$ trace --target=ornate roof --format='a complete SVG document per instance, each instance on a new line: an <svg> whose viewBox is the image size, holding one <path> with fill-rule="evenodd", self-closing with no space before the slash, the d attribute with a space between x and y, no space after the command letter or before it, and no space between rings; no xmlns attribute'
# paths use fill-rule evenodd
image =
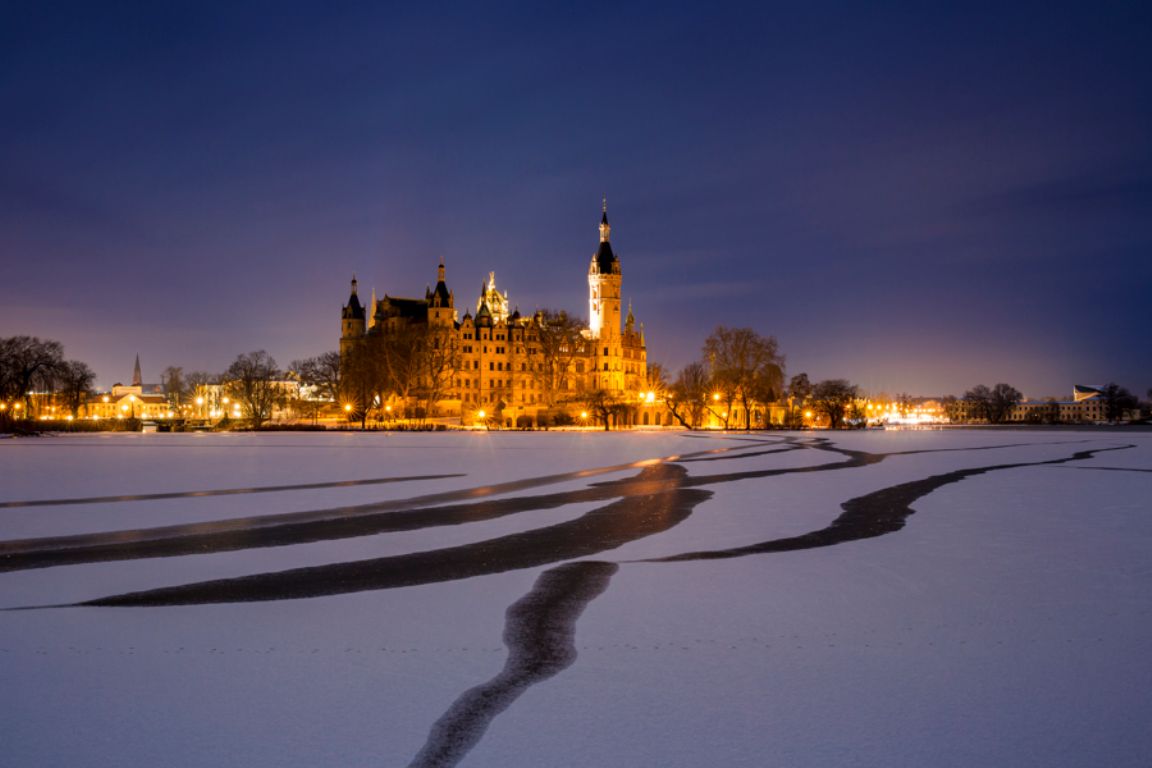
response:
<svg viewBox="0 0 1152 768"><path fill-rule="evenodd" d="M357 294L357 281L354 276L351 282L351 292L348 304L344 306L342 314L344 319L365 320L365 315L364 308L359 301Z"/></svg>

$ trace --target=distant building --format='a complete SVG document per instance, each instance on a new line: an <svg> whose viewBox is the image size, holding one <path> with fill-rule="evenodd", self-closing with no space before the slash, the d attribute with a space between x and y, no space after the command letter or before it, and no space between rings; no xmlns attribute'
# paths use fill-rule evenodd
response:
<svg viewBox="0 0 1152 768"><path fill-rule="evenodd" d="M361 304L354 277L348 302L342 308L340 350L345 365L357 351L382 357L386 340L394 339L415 328L436 333L452 349L452 362L442 387L427 380L438 373L423 372L412 390L435 388L430 416L460 417L465 423L494 420L503 426L536 425L543 411L562 410L577 419L588 416L579 403L580 393L607 392L619 407L618 424L660 424L669 417L645 392L647 372L646 345L643 325L637 322L629 304L626 315L622 311L622 267L612 247L605 203L599 228L599 244L588 267L589 324L573 350L565 350L569 358L558 382L562 397L556 397L556 382L545 382L540 315L523 315L497 287L494 272L482 284L473 314L468 308L460 318L453 291L448 288L444 263L439 264L436 284L421 298L400 298L387 295L377 301L374 291L367 308ZM396 397L396 407L410 409L414 396ZM365 402L356 407L392 408L392 403Z"/></svg>
<svg viewBox="0 0 1152 768"><path fill-rule="evenodd" d="M172 418L177 414L162 391L162 386L155 384L147 385L143 383L139 355L136 355L131 385L115 384L110 391L94 395L83 405L82 416L91 419L120 419L133 418L145 420L163 420Z"/></svg>
<svg viewBox="0 0 1152 768"><path fill-rule="evenodd" d="M1009 421L1015 423L1054 423L1077 424L1106 422L1108 418L1106 401L1101 387L1081 385L1074 385L1072 398L1068 400L1026 400L1016 405L1010 414Z"/></svg>

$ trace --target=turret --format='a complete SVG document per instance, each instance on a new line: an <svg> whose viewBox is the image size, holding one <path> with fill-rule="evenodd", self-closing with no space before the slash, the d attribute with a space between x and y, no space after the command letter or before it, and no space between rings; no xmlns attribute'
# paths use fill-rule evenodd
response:
<svg viewBox="0 0 1152 768"><path fill-rule="evenodd" d="M454 307L454 294L446 287L446 272L443 258L441 258L438 269L436 286L428 292L429 320L434 324L443 325L454 324L456 320L456 311Z"/></svg>
<svg viewBox="0 0 1152 768"><path fill-rule="evenodd" d="M357 291L357 281L354 275L351 281L351 291L348 303L342 307L342 320L341 339L343 340L359 338L365 334L365 311L358 298Z"/></svg>
<svg viewBox="0 0 1152 768"><path fill-rule="evenodd" d="M608 390L622 390L624 386L624 365L621 332L621 296L622 276L621 265L610 244L611 227L608 223L606 197L603 202L602 217L599 225L600 241L597 251L593 254L588 271L589 297L589 329L591 338L595 340L592 347L594 353L592 387Z"/></svg>
<svg viewBox="0 0 1152 768"><path fill-rule="evenodd" d="M605 197L602 218L599 226L600 240L598 250L593 254L588 272L589 292L589 326L593 337L619 337L621 323L620 302L622 277L620 261L614 253L609 240L611 227L608 222Z"/></svg>

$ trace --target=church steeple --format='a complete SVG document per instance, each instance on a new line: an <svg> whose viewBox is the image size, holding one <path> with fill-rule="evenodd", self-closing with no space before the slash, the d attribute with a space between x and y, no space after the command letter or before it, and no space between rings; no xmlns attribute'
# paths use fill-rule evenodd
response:
<svg viewBox="0 0 1152 768"><path fill-rule="evenodd" d="M600 237L600 242L605 243L609 242L611 228L608 222L607 213L607 207L606 196L603 197L602 204L602 219L599 227Z"/></svg>
<svg viewBox="0 0 1152 768"><path fill-rule="evenodd" d="M143 383L139 357L137 353L135 360L133 376L132 382L132 386L137 387L141 387Z"/></svg>

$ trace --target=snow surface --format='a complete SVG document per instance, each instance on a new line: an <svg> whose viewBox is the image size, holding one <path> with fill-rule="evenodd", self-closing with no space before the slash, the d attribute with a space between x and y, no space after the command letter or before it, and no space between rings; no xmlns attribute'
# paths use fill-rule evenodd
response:
<svg viewBox="0 0 1152 768"><path fill-rule="evenodd" d="M621 564L605 592L591 601L576 625L574 665L531 688L496 718L462 766L1147 766L1152 752L1152 558L1152 432L1087 430L951 430L753 436L667 432L599 433L101 435L0 441L0 542L349 507L597 468L606 471L482 497L495 499L564 493L635 476L642 462L721 448L741 449L679 464L692 478L776 469L792 471L698 486L711 494L678 526L587 558ZM162 607L70 607L0 611L0 766L406 766L425 744L430 728L463 692L494 677L505 663L504 614L554 564L424 585L294 600ZM578 518L612 500L577 502L471 523L264 548L0 572L0 608L67 604L158 587L462 546ZM841 503L896 485L968 468L1067 459L1080 450L1127 447L1072 461L993 470L943 485L915 501L904 528L887 535L797 551L678 562L637 562L686 552L727 549L822 529L842 513ZM11 502L241 489L448 473L462 477L252 493L20 506ZM812 448L737 457L822 437L847 450L893 455L866 466L793 471L845 462L845 455Z"/></svg>

